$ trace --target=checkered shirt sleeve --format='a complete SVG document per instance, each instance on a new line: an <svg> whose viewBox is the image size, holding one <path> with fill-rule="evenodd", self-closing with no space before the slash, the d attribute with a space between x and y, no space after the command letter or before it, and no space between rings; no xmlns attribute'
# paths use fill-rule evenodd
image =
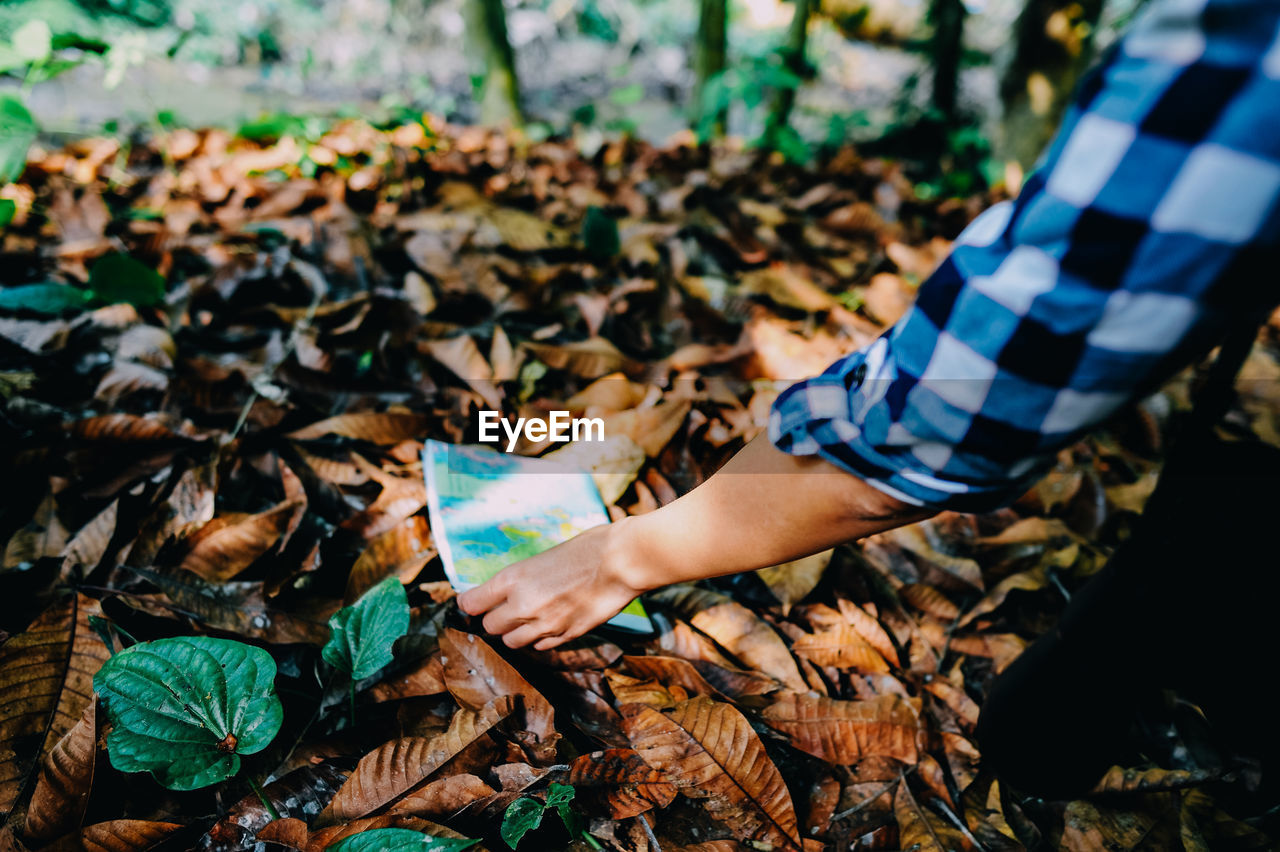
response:
<svg viewBox="0 0 1280 852"><path fill-rule="evenodd" d="M911 505L966 511L988 511L1013 501L1049 467L1057 451L1212 348L1234 321L1275 304L1280 236L1280 1L1156 0L1083 83L1059 133L1016 199L993 207L971 223L941 266L920 288L916 305L879 340L781 393L772 410L768 430L774 445L793 455L817 455Z"/></svg>

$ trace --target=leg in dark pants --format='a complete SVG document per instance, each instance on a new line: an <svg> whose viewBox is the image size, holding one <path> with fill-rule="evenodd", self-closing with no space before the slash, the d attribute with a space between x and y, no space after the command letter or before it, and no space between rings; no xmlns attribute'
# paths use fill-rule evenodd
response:
<svg viewBox="0 0 1280 852"><path fill-rule="evenodd" d="M1154 690L1169 686L1203 708L1211 724L1234 747L1267 759L1276 752L1280 737L1264 709L1280 630L1280 450L1256 443L1207 440L1186 446L1169 463L1132 537L1120 546L1106 567L1074 596L1056 629L1038 640L996 681L983 707L977 733L985 767L1022 792L1049 798L1067 798L1087 792L1109 766L1126 758L1130 726L1139 703Z"/></svg>

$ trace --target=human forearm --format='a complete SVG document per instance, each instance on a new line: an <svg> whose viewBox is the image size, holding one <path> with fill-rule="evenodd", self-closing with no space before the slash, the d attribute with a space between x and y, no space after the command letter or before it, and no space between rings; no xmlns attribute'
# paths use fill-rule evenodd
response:
<svg viewBox="0 0 1280 852"><path fill-rule="evenodd" d="M785 562L843 542L929 516L933 511L909 507L819 459L788 456L762 438L758 438L701 486L658 511L590 529L561 545L507 567L483 585L460 595L459 605L466 613L483 616L483 627L514 648L530 643L542 651L586 632L618 612L639 593L668 584L745 571Z"/></svg>
<svg viewBox="0 0 1280 852"><path fill-rule="evenodd" d="M633 589L647 590L674 583L752 570L793 560L845 542L931 516L935 512L900 502L819 458L791 456L778 450L761 435L698 488L650 514L628 518L613 527L605 561L609 570L618 573Z"/></svg>

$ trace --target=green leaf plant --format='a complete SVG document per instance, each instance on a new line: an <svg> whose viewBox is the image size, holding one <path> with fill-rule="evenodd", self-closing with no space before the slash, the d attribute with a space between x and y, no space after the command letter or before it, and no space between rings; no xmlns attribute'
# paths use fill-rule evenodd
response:
<svg viewBox="0 0 1280 852"><path fill-rule="evenodd" d="M393 575L367 591L354 604L342 608L329 619L331 637L322 649L322 657L326 663L349 676L350 712L354 726L354 705L355 683L376 673L393 661L392 645L408 632L410 614L406 593L398 578Z"/></svg>
<svg viewBox="0 0 1280 852"><path fill-rule="evenodd" d="M161 785L174 790L191 790L209 786L237 774L241 755L255 754L268 746L280 729L284 710L273 686L277 667L268 652L236 641L206 637L176 637L137 644L111 657L94 677L94 688L102 698L113 727L106 741L112 765L123 772L150 772Z"/></svg>
<svg viewBox="0 0 1280 852"><path fill-rule="evenodd" d="M510 804L504 814L500 830L501 838L514 850L527 833L539 827L546 811L556 810L570 836L579 837L588 842L593 848L600 849L599 842L585 830L579 817L570 806L575 794L575 788L568 784L553 783L549 785L545 801L529 796L523 796Z"/></svg>
<svg viewBox="0 0 1280 852"><path fill-rule="evenodd" d="M476 839L437 837L412 830L400 828L382 828L361 832L346 838L327 848L326 852L456 852L473 846L480 841Z"/></svg>

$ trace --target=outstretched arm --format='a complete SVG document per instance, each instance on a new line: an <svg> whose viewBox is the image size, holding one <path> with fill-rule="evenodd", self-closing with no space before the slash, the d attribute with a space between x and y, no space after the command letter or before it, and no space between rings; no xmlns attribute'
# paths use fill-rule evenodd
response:
<svg viewBox="0 0 1280 852"><path fill-rule="evenodd" d="M485 612L484 627L514 648L532 643L542 651L581 635L616 614L639 593L665 585L762 568L819 552L831 546L928 517L934 513L892 498L817 457L798 457L782 452L761 435L700 486L659 510L593 529L543 553L508 566L488 582L459 596L459 606L474 616Z"/></svg>

